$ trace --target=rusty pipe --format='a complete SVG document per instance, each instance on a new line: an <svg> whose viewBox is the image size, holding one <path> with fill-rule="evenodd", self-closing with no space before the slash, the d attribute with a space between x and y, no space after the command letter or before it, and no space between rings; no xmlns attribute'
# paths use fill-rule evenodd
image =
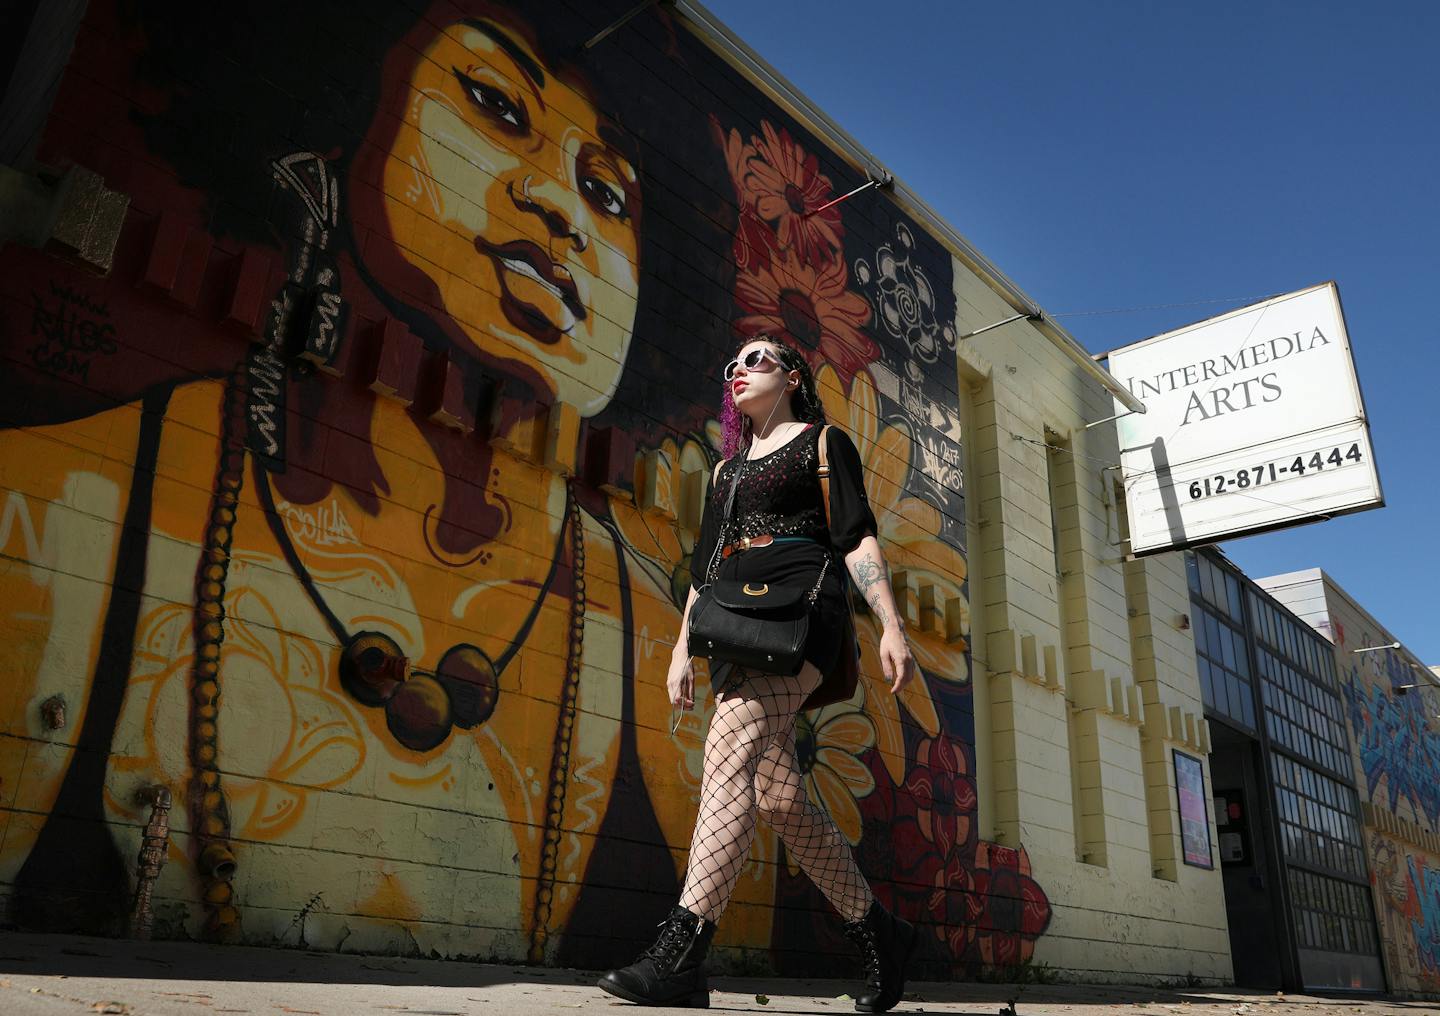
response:
<svg viewBox="0 0 1440 1016"><path fill-rule="evenodd" d="M149 819L142 833L141 844L137 860L137 879L130 920L130 938L145 940L150 939L153 922L152 896L155 883L168 857L169 812L172 805L172 796L168 788L156 785L142 789L136 796L140 801L152 805Z"/></svg>

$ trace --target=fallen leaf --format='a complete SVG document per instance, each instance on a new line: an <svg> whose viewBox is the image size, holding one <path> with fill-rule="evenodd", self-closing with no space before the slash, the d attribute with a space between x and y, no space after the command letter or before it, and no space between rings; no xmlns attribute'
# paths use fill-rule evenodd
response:
<svg viewBox="0 0 1440 1016"><path fill-rule="evenodd" d="M769 1005L769 997L763 994L756 994L755 997L756 1002L761 1005Z"/></svg>
<svg viewBox="0 0 1440 1016"><path fill-rule="evenodd" d="M836 1000L845 1001L853 1001L853 997L848 994L842 994L837 996L836 995Z"/></svg>

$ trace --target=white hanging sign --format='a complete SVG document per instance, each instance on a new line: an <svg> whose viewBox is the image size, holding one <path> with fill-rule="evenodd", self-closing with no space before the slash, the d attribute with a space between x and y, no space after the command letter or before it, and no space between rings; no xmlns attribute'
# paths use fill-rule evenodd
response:
<svg viewBox="0 0 1440 1016"><path fill-rule="evenodd" d="M1108 371L1146 405L1146 413L1125 415L1117 420L1132 553L1139 556L1307 522L1384 505L1383 497L1337 287L1331 282L1270 299L1109 352Z"/></svg>

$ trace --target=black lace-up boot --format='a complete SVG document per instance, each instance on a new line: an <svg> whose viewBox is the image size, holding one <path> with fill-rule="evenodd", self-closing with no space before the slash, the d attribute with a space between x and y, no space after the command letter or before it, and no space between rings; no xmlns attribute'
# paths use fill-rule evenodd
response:
<svg viewBox="0 0 1440 1016"><path fill-rule="evenodd" d="M717 926L682 907L676 906L659 926L662 930L657 940L630 966L607 972L597 985L610 994L640 1005L709 1008L709 990L703 964Z"/></svg>
<svg viewBox="0 0 1440 1016"><path fill-rule="evenodd" d="M888 1011L896 1005L903 994L906 963L915 945L916 933L914 926L887 911L875 898L866 914L861 920L846 922L844 932L860 949L866 969L866 987L856 998L855 1010L860 1012L875 1013Z"/></svg>

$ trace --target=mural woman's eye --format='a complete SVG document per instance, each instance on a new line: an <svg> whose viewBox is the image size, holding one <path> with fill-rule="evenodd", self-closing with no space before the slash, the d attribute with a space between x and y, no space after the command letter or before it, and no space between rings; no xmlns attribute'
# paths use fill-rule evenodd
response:
<svg viewBox="0 0 1440 1016"><path fill-rule="evenodd" d="M452 68L457 80L466 94L477 107L488 116L503 123L516 130L526 130L529 126L528 116L522 103L513 101L501 90L493 86L476 80L463 73L457 68Z"/></svg>
<svg viewBox="0 0 1440 1016"><path fill-rule="evenodd" d="M581 177L581 185L590 201L608 214L623 219L628 218L628 212L625 207L623 194L605 182L593 176Z"/></svg>

